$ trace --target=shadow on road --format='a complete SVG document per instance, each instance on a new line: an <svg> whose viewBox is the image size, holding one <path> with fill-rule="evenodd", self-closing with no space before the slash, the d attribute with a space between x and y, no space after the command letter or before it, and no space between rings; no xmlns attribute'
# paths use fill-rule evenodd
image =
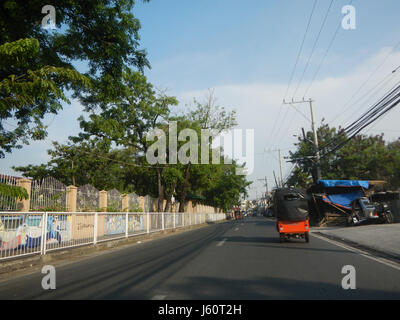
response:
<svg viewBox="0 0 400 320"><path fill-rule="evenodd" d="M281 244L278 237L256 237L234 236L230 237L223 237L217 240L218 241L226 240L224 242L238 243L236 244L255 247L259 247L272 248L280 250L283 248L287 249L291 249L307 251L316 251L327 252L344 253L349 254L352 252L347 250L337 248L339 249L327 249L326 247L322 248L315 247L310 244L305 243L304 240L291 240Z"/></svg>
<svg viewBox="0 0 400 320"><path fill-rule="evenodd" d="M175 292L177 299L200 300L217 300L221 299L228 300L257 300L280 299L298 300L307 299L351 299L400 299L400 293L364 289L360 289L347 291L342 289L340 279L337 279L337 285L329 283L314 282L280 278L276 277L267 277L245 280L227 279L203 277L196 277L191 279L183 284L171 286L168 291L173 294L168 299L173 299Z"/></svg>
<svg viewBox="0 0 400 320"><path fill-rule="evenodd" d="M79 270L79 263L66 267L69 271L66 278L59 285L57 280L57 289L52 292L37 289L25 295L22 299L145 299L145 293L158 287L161 280L167 279L197 256L210 244L214 241L215 237L220 237L226 230L227 226L217 224L215 229L205 232L193 232L191 238L177 238L173 241L167 242L169 246L151 246L148 251L140 251L141 256L129 255L130 248L115 253L112 260L101 256L87 262L86 268Z"/></svg>

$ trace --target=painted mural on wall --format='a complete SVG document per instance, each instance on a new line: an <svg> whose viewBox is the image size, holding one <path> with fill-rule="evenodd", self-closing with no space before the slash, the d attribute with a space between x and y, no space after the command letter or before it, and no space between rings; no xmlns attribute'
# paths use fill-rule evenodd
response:
<svg viewBox="0 0 400 320"><path fill-rule="evenodd" d="M125 215L105 215L105 222L104 235L108 235L125 234ZM145 227L144 226L144 219L143 215L129 215L128 220L128 232L131 233L137 232L144 231Z"/></svg>
<svg viewBox="0 0 400 320"><path fill-rule="evenodd" d="M144 215L129 215L128 222L128 229L129 233L133 233L143 231L145 230L144 225Z"/></svg>
<svg viewBox="0 0 400 320"><path fill-rule="evenodd" d="M105 215L105 225L104 234L107 235L124 234L125 232L125 215Z"/></svg>
<svg viewBox="0 0 400 320"><path fill-rule="evenodd" d="M42 226L43 217L40 215L23 215L19 216L14 216L2 217L0 220L0 251L20 249L28 249L39 248L41 244ZM59 216L53 216L49 215L47 221L47 225L46 244L57 244L71 239L71 225L70 216L63 215Z"/></svg>

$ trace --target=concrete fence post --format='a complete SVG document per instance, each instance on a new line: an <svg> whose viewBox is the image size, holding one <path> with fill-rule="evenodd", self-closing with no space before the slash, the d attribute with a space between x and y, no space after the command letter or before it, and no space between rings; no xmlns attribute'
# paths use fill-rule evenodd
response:
<svg viewBox="0 0 400 320"><path fill-rule="evenodd" d="M145 197L141 196L139 198L139 206L142 210L142 212L143 212L147 211L145 209L145 203L144 198Z"/></svg>
<svg viewBox="0 0 400 320"><path fill-rule="evenodd" d="M77 192L78 188L74 186L68 186L67 189L66 202L67 212L76 212L77 210Z"/></svg>
<svg viewBox="0 0 400 320"><path fill-rule="evenodd" d="M27 191L28 195L28 199L18 200L17 201L17 209L18 211L29 212L30 208L31 192L31 187L32 181L28 179L23 178L18 180L18 186L25 189Z"/></svg>
<svg viewBox="0 0 400 320"><path fill-rule="evenodd" d="M125 195L123 195L122 200L122 211L124 212L128 212L130 211L129 204L129 195L127 194Z"/></svg>
<svg viewBox="0 0 400 320"><path fill-rule="evenodd" d="M102 211L105 212L107 211L107 191L103 191L105 190L99 192L99 206Z"/></svg>

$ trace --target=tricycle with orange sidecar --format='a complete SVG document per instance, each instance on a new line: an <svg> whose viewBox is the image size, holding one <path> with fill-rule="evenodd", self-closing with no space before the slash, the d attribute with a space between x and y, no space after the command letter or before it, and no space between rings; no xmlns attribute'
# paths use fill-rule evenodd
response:
<svg viewBox="0 0 400 320"><path fill-rule="evenodd" d="M274 195L274 211L277 222L276 223L277 230L279 234L280 242L283 242L291 238L304 239L308 244L309 240L310 225L309 220L308 206L306 194L302 189L286 188L284 189L276 189Z"/></svg>

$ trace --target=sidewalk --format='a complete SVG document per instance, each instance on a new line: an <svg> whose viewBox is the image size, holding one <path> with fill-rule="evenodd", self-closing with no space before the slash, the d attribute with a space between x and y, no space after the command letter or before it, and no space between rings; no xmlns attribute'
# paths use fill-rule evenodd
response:
<svg viewBox="0 0 400 320"><path fill-rule="evenodd" d="M337 227L315 228L310 229L312 233L319 233L341 240L354 243L358 245L400 258L400 224L387 224L385 225L372 225L353 227Z"/></svg>

